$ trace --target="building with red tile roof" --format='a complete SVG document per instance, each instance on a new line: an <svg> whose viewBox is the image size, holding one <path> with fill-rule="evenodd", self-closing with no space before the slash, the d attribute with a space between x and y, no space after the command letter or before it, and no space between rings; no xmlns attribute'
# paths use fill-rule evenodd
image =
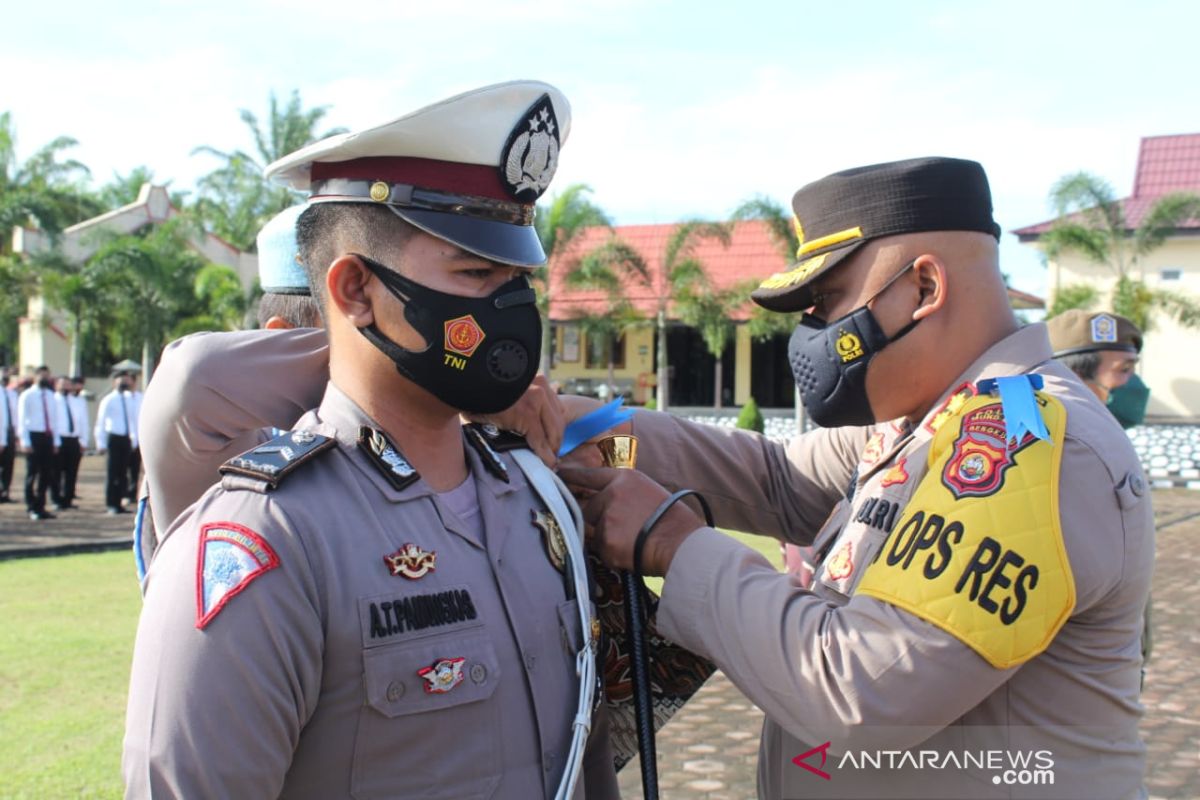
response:
<svg viewBox="0 0 1200 800"><path fill-rule="evenodd" d="M1156 201L1169 194L1183 192L1200 192L1200 133L1144 137L1141 141L1132 196L1121 199L1124 218L1128 229L1132 231L1140 225ZM1058 221L1053 219L1017 229L1013 231L1022 243L1035 242ZM1200 232L1200 219L1194 218L1184 222L1179 229Z"/></svg>
<svg viewBox="0 0 1200 800"><path fill-rule="evenodd" d="M1200 382L1196 378L1193 360L1179 357L1200 347L1200 331L1185 328L1160 312L1152 317L1138 368L1141 378L1152 389L1148 414L1153 418L1172 420L1200 420ZM1127 231L1132 234L1159 200L1176 193L1200 194L1200 133L1145 137L1141 140L1132 194L1120 200ZM1170 292L1200 303L1200 217L1181 221L1160 247L1130 259L1125 274L1152 290ZM1051 297L1062 289L1089 286L1097 291L1098 298L1093 310L1111 309L1111 291L1118 277L1113 266L1091 262L1080 253L1067 252L1047 261ZM1040 239L1058 220L1049 220L1014 230L1020 241L1040 249Z"/></svg>

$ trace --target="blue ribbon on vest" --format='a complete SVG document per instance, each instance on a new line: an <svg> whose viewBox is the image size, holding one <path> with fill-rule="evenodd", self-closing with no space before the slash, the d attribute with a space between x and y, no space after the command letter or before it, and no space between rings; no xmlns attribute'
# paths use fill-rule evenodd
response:
<svg viewBox="0 0 1200 800"><path fill-rule="evenodd" d="M556 455L562 457L590 439L621 424L633 416L634 410L622 407L624 399L618 398L578 418L566 426L562 443Z"/></svg>
<svg viewBox="0 0 1200 800"><path fill-rule="evenodd" d="M1041 375L1029 374L982 380L976 385L980 394L990 394L998 390L1010 448L1023 440L1024 435L1028 433L1039 439L1050 441L1050 435L1040 413L1034 391L1043 389L1044 382Z"/></svg>

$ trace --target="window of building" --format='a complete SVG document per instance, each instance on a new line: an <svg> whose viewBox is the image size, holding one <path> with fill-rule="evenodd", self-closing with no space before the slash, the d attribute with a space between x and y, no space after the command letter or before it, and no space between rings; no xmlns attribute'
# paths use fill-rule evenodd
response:
<svg viewBox="0 0 1200 800"><path fill-rule="evenodd" d="M585 366L589 369L607 368L610 349L613 354L614 367L618 369L624 368L626 344L624 335L611 337L600 334L587 334L586 339L586 353Z"/></svg>
<svg viewBox="0 0 1200 800"><path fill-rule="evenodd" d="M1160 272L1160 279L1163 281L1179 281L1182 277L1182 270L1177 268L1172 268L1170 269L1162 269Z"/></svg>

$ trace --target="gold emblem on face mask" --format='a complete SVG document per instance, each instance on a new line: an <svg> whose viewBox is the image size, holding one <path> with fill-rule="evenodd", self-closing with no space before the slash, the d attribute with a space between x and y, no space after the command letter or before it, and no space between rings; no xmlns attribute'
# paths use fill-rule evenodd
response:
<svg viewBox="0 0 1200 800"><path fill-rule="evenodd" d="M841 331L839 336L835 343L835 347L843 363L850 362L863 356L863 351L861 341L855 334L845 331Z"/></svg>

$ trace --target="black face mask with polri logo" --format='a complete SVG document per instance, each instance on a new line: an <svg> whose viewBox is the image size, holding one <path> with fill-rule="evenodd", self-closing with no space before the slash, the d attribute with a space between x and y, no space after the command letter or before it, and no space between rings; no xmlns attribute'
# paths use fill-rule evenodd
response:
<svg viewBox="0 0 1200 800"><path fill-rule="evenodd" d="M535 294L526 276L516 276L487 296L476 298L449 294L426 287L369 258L355 254L404 306L405 319L426 340L427 346L418 351L404 349L385 336L374 323L358 330L393 362L399 373L456 410L479 414L496 413L513 405L530 385L538 369L542 330Z"/></svg>
<svg viewBox="0 0 1200 800"><path fill-rule="evenodd" d="M817 425L825 427L860 426L876 422L870 406L866 388L866 376L869 363L876 354L911 331L919 321L915 319L890 338L883 331L867 305L916 263L911 261L859 307L833 322L826 323L808 314L804 314L791 337L788 349L790 365L806 411Z"/></svg>

